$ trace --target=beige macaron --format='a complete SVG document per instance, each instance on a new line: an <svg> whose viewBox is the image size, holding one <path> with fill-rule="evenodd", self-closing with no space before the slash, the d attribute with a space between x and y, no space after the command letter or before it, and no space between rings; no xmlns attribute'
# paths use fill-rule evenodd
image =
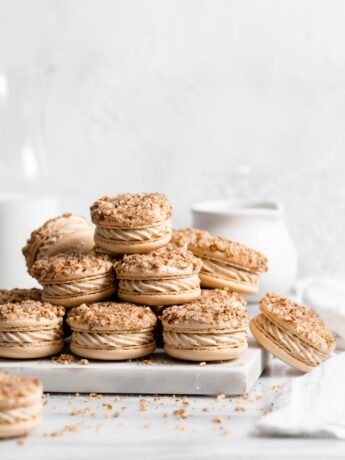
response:
<svg viewBox="0 0 345 460"><path fill-rule="evenodd" d="M154 330L156 323L156 317L149 307L144 307L126 303L106 302L87 305L85 304L70 310L67 321L73 332L70 347L72 352L83 357L101 360L122 360L138 358L152 353L155 349L156 345L154 337Z"/></svg>
<svg viewBox="0 0 345 460"><path fill-rule="evenodd" d="M42 301L42 289L34 288L29 289L25 289L13 288L15 289L8 290L4 289L0 290L0 305L8 303L14 303L21 302L27 300Z"/></svg>
<svg viewBox="0 0 345 460"><path fill-rule="evenodd" d="M39 425L42 420L42 396L43 390L41 382L37 379L16 376L5 372L0 372L0 439L16 437L25 435Z"/></svg>
<svg viewBox="0 0 345 460"><path fill-rule="evenodd" d="M35 263L32 268L32 274L39 282L43 287L43 292L42 296L43 300L56 305L62 305L66 307L78 306L86 302L94 302L107 299L116 292L115 275L111 261L109 257L105 255L97 255L93 253L85 254L72 252L43 258Z"/></svg>
<svg viewBox="0 0 345 460"><path fill-rule="evenodd" d="M122 194L112 197L105 196L96 201L90 208L92 221L96 225L95 238L96 247L104 250L111 254L121 254L144 253L154 250L167 244L171 238L171 227L170 222L172 214L172 209L170 204L165 195L157 193L140 193L136 194Z"/></svg>
<svg viewBox="0 0 345 460"><path fill-rule="evenodd" d="M22 359L39 358L54 355L62 350L64 344L62 327L64 312L64 308L36 301L27 300L19 303L11 303L5 304L0 307L0 357Z"/></svg>
<svg viewBox="0 0 345 460"><path fill-rule="evenodd" d="M199 257L202 261L202 268L200 272L201 286L211 288L228 288L241 294L255 294L259 288L259 273L264 272L268 270L267 259L262 253L238 243L219 237L210 237L201 238L189 245L189 248L195 256Z"/></svg>
<svg viewBox="0 0 345 460"><path fill-rule="evenodd" d="M121 261L115 263L117 277L119 281L118 294L119 298L126 301L144 305L155 306L178 304L189 302L196 299L200 296L200 281L198 275L201 265L200 261L189 252L179 250L171 245L165 247L147 254L139 254L125 255Z"/></svg>
<svg viewBox="0 0 345 460"><path fill-rule="evenodd" d="M289 299L277 296L269 292L260 302L260 314L253 318L250 323L250 328L254 336L261 345L277 357L291 366L304 372L308 372L317 366L333 352L336 343L334 338L321 319L313 312L309 309L299 305Z"/></svg>
<svg viewBox="0 0 345 460"><path fill-rule="evenodd" d="M180 306L174 306L166 308L160 317L163 327L164 350L169 355L179 359L195 361L205 361L228 360L237 358L247 350L247 333L249 318L248 313L241 307L245 301L240 298L239 294L233 293L233 302L221 300L221 295L216 302L216 297L212 298L208 295L202 297L197 301Z"/></svg>
<svg viewBox="0 0 345 460"><path fill-rule="evenodd" d="M62 215L49 220L40 227L32 232L31 235L22 251L25 257L28 270L31 273L31 268L35 261L46 256L51 256L60 253L69 252L73 250L77 252L87 252L94 248L94 229L83 217L77 216L70 213L66 213Z"/></svg>
<svg viewBox="0 0 345 460"><path fill-rule="evenodd" d="M181 249L188 249L190 244L195 242L202 238L210 236L210 235L207 231L194 228L185 227L179 229L173 230L172 234L171 243Z"/></svg>

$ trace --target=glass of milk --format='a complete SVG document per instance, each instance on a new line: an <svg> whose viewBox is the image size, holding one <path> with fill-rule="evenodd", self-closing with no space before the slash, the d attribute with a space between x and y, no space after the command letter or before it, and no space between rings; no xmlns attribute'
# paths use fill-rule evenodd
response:
<svg viewBox="0 0 345 460"><path fill-rule="evenodd" d="M30 235L31 231L44 223L47 219L55 216L59 213L56 189L49 157L45 149L43 136L44 112L49 77L48 73L38 69L13 68L0 71L0 229L0 289L8 289L16 287L22 288L35 286L36 282L27 273L24 259L21 250Z"/></svg>

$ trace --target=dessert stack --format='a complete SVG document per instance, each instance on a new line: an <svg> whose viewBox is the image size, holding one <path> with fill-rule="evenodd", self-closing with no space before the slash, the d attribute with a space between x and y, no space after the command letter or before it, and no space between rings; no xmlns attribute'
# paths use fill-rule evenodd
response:
<svg viewBox="0 0 345 460"><path fill-rule="evenodd" d="M16 358L47 356L61 350L63 341L61 323L66 308L67 325L72 329L71 351L80 356L102 360L121 360L146 356L154 351L156 332L161 327L165 352L175 358L190 361L213 361L234 359L246 351L249 319L244 296L258 292L261 273L268 271L268 261L264 254L256 250L199 229L184 228L173 231L171 227L172 207L165 195L158 193L139 193L100 197L90 207L93 228L84 218L68 213L49 220L33 232L23 250L29 273L42 285L42 289L0 291L0 348L0 356ZM334 340L321 320L308 310L301 316L301 307L269 294L260 302L261 314L251 321L251 330L259 343L281 359L306 372L316 366L334 350ZM306 333L313 324L313 334Z"/></svg>

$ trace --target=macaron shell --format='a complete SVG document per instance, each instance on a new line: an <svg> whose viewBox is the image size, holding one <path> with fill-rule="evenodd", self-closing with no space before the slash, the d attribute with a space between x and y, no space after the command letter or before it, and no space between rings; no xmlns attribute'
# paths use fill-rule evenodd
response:
<svg viewBox="0 0 345 460"><path fill-rule="evenodd" d="M292 367L297 369L303 372L308 372L315 368L315 366L312 366L292 356L284 349L271 340L269 336L265 334L262 330L257 327L255 318L253 318L250 323L250 329L253 335L260 345L281 360Z"/></svg>
<svg viewBox="0 0 345 460"><path fill-rule="evenodd" d="M201 294L201 290L199 288L188 291L174 293L144 294L138 294L126 292L119 290L118 293L118 297L122 300L133 303L142 305L155 306L170 305L181 304L190 302L199 298Z"/></svg>
<svg viewBox="0 0 345 460"><path fill-rule="evenodd" d="M27 344L23 345L15 345L7 346L3 343L0 344L0 357L15 359L26 359L41 358L51 356L56 354L62 351L64 344L63 338L55 341Z"/></svg>
<svg viewBox="0 0 345 460"><path fill-rule="evenodd" d="M199 275L202 287L213 288L228 288L240 294L256 294L259 289L259 285L253 285L237 282L228 278L222 277L218 275L212 274L207 274L201 271Z"/></svg>
<svg viewBox="0 0 345 460"><path fill-rule="evenodd" d="M212 348L210 347L190 349L177 348L166 345L164 347L165 352L169 355L175 358L190 361L216 361L231 360L236 358L242 355L248 348L248 344L246 343L241 346L237 347Z"/></svg>
<svg viewBox="0 0 345 460"><path fill-rule="evenodd" d="M38 415L37 417L31 419L24 422L21 422L9 424L0 424L0 439L12 438L15 437L22 436L31 431L39 425L42 421L42 415Z"/></svg>
<svg viewBox="0 0 345 460"><path fill-rule="evenodd" d="M70 344L70 350L77 355L82 357L99 360L115 361L133 359L143 357L153 353L156 347L156 343L154 342L144 345L130 348L106 349L86 347L81 346L72 342Z"/></svg>

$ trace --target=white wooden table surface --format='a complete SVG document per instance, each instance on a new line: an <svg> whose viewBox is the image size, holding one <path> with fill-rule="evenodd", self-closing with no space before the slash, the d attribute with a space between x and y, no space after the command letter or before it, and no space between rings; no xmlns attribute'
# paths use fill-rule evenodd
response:
<svg viewBox="0 0 345 460"><path fill-rule="evenodd" d="M113 459L117 458L134 459L207 459L286 459L328 459L345 458L345 442L327 439L268 438L258 436L254 429L255 422L262 412L269 409L272 401L285 383L298 373L274 359L248 396L243 398L189 397L187 403L179 397L126 396L106 395L99 397L91 397L87 395L48 395L44 410L44 423L24 441L13 440L0 442L0 460L23 459L27 460L80 459Z"/></svg>

